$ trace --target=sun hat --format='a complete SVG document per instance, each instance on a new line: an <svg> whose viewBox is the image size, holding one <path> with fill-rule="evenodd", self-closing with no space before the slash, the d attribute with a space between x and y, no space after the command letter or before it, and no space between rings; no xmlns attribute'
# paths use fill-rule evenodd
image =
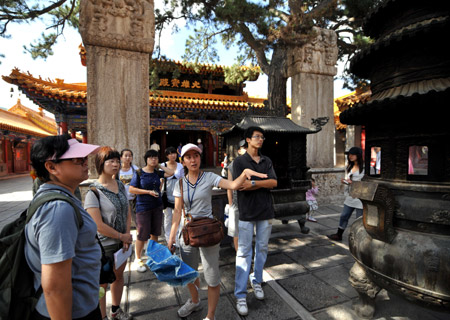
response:
<svg viewBox="0 0 450 320"><path fill-rule="evenodd" d="M357 155L362 155L362 151L361 148L357 147L353 147L351 148L347 151L344 153L348 154Z"/></svg>
<svg viewBox="0 0 450 320"><path fill-rule="evenodd" d="M59 159L83 158L85 157L92 153L96 152L101 147L97 145L96 145L81 143L80 143L75 139L70 139L68 140L69 148L61 157L57 158ZM56 160L55 155L54 156L48 159L49 160Z"/></svg>
<svg viewBox="0 0 450 320"><path fill-rule="evenodd" d="M181 154L181 156L182 158L185 154L186 153L191 150L195 150L196 151L200 154L202 153L201 149L197 146L191 143L189 143L182 147Z"/></svg>

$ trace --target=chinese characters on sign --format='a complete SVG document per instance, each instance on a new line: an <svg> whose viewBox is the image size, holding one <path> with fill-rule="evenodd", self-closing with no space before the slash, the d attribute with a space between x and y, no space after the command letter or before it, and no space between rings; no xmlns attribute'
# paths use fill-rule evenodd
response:
<svg viewBox="0 0 450 320"><path fill-rule="evenodd" d="M184 80L180 81L179 79L173 79L169 80L168 78L162 78L159 83L159 87L165 87L180 88L178 87L185 88L189 88L200 89L200 83L197 81L192 81L192 83L188 80Z"/></svg>

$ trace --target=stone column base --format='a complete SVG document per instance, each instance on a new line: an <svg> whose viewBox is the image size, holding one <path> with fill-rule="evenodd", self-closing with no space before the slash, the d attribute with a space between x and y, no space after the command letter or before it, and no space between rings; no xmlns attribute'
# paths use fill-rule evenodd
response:
<svg viewBox="0 0 450 320"><path fill-rule="evenodd" d="M312 168L308 171L315 180L316 184L319 188L319 193L316 197L319 204L338 203L344 203L344 186L341 182L341 179L343 179L345 174L345 168L341 167L342 168Z"/></svg>

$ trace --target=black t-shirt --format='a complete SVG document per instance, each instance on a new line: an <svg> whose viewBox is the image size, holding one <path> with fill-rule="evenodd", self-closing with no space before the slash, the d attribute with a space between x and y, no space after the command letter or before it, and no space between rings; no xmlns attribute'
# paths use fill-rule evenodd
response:
<svg viewBox="0 0 450 320"><path fill-rule="evenodd" d="M270 193L270 189L264 188L258 188L260 189L249 191L238 191L238 197L239 219L243 221L249 221L266 220L274 218L274 213L272 197ZM242 174L244 169L248 168L260 173L265 173L268 175L268 179L277 179L272 162L268 157L260 154L260 159L259 164L255 162L247 152L245 154L236 158L233 163L233 179L235 179ZM265 180L258 177L252 177L253 180Z"/></svg>

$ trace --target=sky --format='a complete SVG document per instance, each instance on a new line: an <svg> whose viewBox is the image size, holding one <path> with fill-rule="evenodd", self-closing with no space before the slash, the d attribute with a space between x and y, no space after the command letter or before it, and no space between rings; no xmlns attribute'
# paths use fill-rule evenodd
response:
<svg viewBox="0 0 450 320"><path fill-rule="evenodd" d="M9 75L13 68L17 67L23 72L30 72L35 78L40 76L44 79L64 79L64 83L75 83L86 82L86 67L81 65L78 46L82 43L80 34L68 26L64 32L64 37L60 38L53 50L54 54L45 60L41 59L33 60L30 54L23 49L23 45L28 45L38 38L45 29L45 25L41 22L37 21L30 24L10 24L7 29L11 39L0 38L0 52L6 56L0 59L0 76ZM17 86L8 83L0 78L0 108L8 109L15 105L19 98L22 104L37 111L37 106L22 93L18 90ZM184 52L184 47L186 32L178 34L172 34L171 30L166 30L163 36L162 51L169 59L180 60ZM245 90L250 96L267 97L267 77L261 73L257 81L247 81ZM220 61L216 64L223 65L233 65L235 52L230 52L222 47L219 51ZM339 97L350 92L342 88L342 81L335 80L334 87L334 98ZM290 96L290 81L288 81L287 95ZM338 64L338 75L343 69Z"/></svg>

